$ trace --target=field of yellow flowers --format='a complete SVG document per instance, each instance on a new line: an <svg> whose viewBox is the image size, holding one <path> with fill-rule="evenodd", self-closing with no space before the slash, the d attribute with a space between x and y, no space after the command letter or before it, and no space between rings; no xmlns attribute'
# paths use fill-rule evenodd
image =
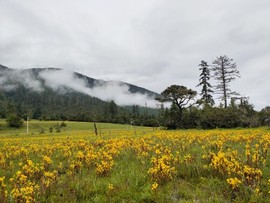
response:
<svg viewBox="0 0 270 203"><path fill-rule="evenodd" d="M0 136L0 202L127 202L270 202L270 160L268 151L270 142L270 129L262 129L210 130L209 131L197 130L170 131L149 129L137 131L130 129L112 130L97 136L92 132L84 133L74 131L70 133L58 133L16 136Z"/></svg>

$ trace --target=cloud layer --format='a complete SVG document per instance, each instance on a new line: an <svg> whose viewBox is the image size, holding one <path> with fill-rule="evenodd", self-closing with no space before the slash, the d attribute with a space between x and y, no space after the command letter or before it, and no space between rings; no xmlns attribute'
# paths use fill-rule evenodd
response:
<svg viewBox="0 0 270 203"><path fill-rule="evenodd" d="M167 1L163 0L121 0L105 1L95 0L91 1L83 0L74 1L70 0L47 1L35 0L22 1L18 0L0 1L0 63L14 68L51 67L59 67L83 73L92 77L107 80L119 80L147 88L160 93L168 86L172 84L184 85L195 90L198 83L199 75L198 65L202 59L211 63L217 57L225 54L235 61L242 77L232 84L232 88L245 96L249 96L251 103L255 104L257 110L270 104L270 82L266 76L269 72L270 56L270 27L267 22L270 17L270 4L269 0L256 1L252 0L241 1L229 0L182 1L176 0Z"/></svg>
<svg viewBox="0 0 270 203"><path fill-rule="evenodd" d="M102 82L102 83L98 81L95 83L93 88L89 88L87 81L83 79L78 77L72 72L67 70L57 69L46 69L38 73L38 76L34 76L31 71L20 70L12 71L8 70L3 72L4 74L0 75L0 85L3 89L8 91L12 90L17 87L18 83L23 85L27 88L31 90L40 92L44 90L43 82L45 86L52 88L55 91L62 93L66 93L67 89L69 89L86 94L87 95L99 98L105 101L109 101L113 100L115 102L119 105L136 105L143 106L147 105L149 107L156 108L158 103L155 98L147 94L135 93L130 93L128 85L121 82L116 81Z"/></svg>

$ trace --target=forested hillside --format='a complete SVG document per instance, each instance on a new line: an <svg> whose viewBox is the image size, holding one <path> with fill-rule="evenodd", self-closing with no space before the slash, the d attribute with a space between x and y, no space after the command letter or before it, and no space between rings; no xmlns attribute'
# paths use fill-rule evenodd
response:
<svg viewBox="0 0 270 203"><path fill-rule="evenodd" d="M13 113L24 119L28 117L34 119L57 120L98 121L124 123L136 122L138 124L143 124L152 120L150 123L156 122L156 118L159 110L144 106L144 101L140 106L136 104L132 105L119 105L114 101L110 99L102 100L94 96L89 95L89 91L97 87L94 92L95 94L98 90L100 95L108 86L117 86L117 90L124 91L130 97L142 96L154 99L157 94L144 88L121 82L117 83L94 79L78 73L69 73L63 76L55 79L57 83L53 83L48 79L56 73L62 69L50 68L42 69L38 68L22 70L11 69L4 66L0 66L0 116L5 119L9 114ZM61 83L57 80L64 80L68 75L73 77L66 83ZM114 94L124 94L122 92L114 92ZM45 72L49 76L43 77ZM104 94L108 93L105 90Z"/></svg>

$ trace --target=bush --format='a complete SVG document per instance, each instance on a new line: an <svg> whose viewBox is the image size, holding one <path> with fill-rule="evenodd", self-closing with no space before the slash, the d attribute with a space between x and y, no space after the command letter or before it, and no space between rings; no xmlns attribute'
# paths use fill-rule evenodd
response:
<svg viewBox="0 0 270 203"><path fill-rule="evenodd" d="M156 127L160 125L159 124L157 120L152 118L148 118L150 119L146 119L143 123L144 126L152 127Z"/></svg>
<svg viewBox="0 0 270 203"><path fill-rule="evenodd" d="M63 128L61 127L66 127L68 125L64 122L61 122L60 127Z"/></svg>
<svg viewBox="0 0 270 203"><path fill-rule="evenodd" d="M242 127L241 119L240 118L240 114L239 110L231 108L225 108L227 109L222 108L218 108L217 107L213 108L208 108L202 111L201 120L201 127L204 129L223 128L231 128Z"/></svg>
<svg viewBox="0 0 270 203"><path fill-rule="evenodd" d="M9 115L6 121L9 127L19 128L23 126L23 120L18 116L14 114L10 114L12 115Z"/></svg>
<svg viewBox="0 0 270 203"><path fill-rule="evenodd" d="M49 132L52 133L53 133L53 127L49 127Z"/></svg>

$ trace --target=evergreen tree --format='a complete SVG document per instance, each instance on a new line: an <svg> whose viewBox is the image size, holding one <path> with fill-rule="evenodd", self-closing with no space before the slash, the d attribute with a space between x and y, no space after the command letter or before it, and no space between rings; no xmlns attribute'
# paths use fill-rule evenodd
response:
<svg viewBox="0 0 270 203"><path fill-rule="evenodd" d="M118 108L116 104L112 99L109 103L109 114L112 119L116 119L114 118L116 117L118 112Z"/></svg>
<svg viewBox="0 0 270 203"><path fill-rule="evenodd" d="M214 102L213 98L211 94L214 91L210 88L212 87L210 83L209 84L210 76L210 72L209 65L203 59L199 65L200 66L199 70L201 70L201 72L199 81L200 83L196 86L202 86L202 89L200 95L202 96L200 100L200 102L201 102L206 105L213 105L214 103Z"/></svg>
<svg viewBox="0 0 270 203"><path fill-rule="evenodd" d="M139 106L137 105L133 105L132 107L132 111L133 119L139 117Z"/></svg>
<svg viewBox="0 0 270 203"><path fill-rule="evenodd" d="M214 73L214 78L217 82L216 91L217 89L217 94L219 94L222 96L220 97L224 102L224 107L227 108L228 106L227 100L232 96L234 95L238 95L239 94L235 92L230 89L230 83L238 77L240 77L239 72L236 67L236 63L233 63L233 59L228 58L225 54L224 56L217 57L217 59L213 62L213 66L212 70Z"/></svg>

